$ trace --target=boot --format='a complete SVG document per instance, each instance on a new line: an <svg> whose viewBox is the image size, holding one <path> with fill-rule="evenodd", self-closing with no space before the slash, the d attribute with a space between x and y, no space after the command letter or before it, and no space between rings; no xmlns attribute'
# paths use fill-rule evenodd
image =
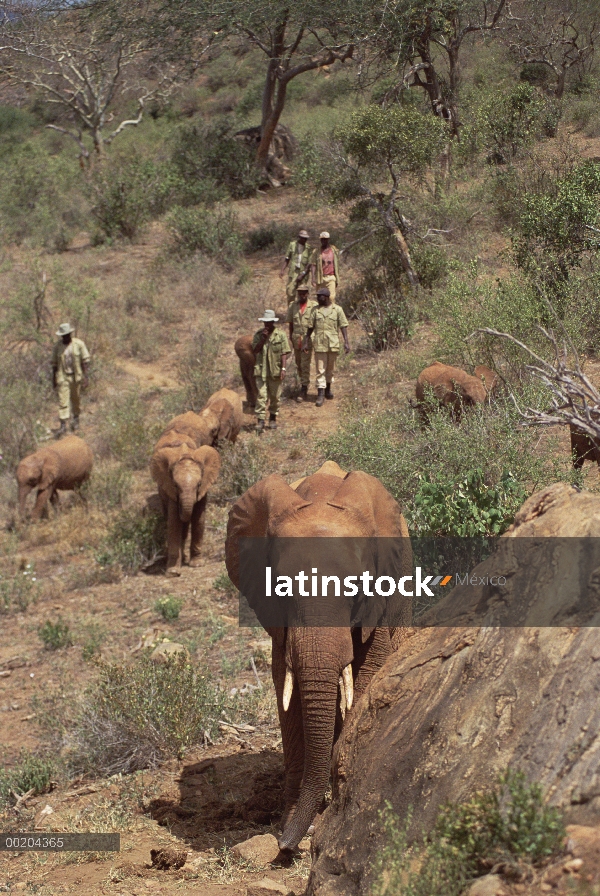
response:
<svg viewBox="0 0 600 896"><path fill-rule="evenodd" d="M316 403L316 407L321 407L324 403L325 394L325 390L322 388L318 388L318 395Z"/></svg>
<svg viewBox="0 0 600 896"><path fill-rule="evenodd" d="M256 434L258 435L262 435L264 431L265 423L265 421L261 419L257 421L256 428Z"/></svg>
<svg viewBox="0 0 600 896"><path fill-rule="evenodd" d="M331 383L327 383L326 385L325 394L325 398L328 399L333 399L334 397L333 393L331 391Z"/></svg>
<svg viewBox="0 0 600 896"><path fill-rule="evenodd" d="M302 384L300 394L297 396L296 401L299 402L305 401L307 398L308 386Z"/></svg>
<svg viewBox="0 0 600 896"><path fill-rule="evenodd" d="M79 427L79 417L75 416L72 421L70 427L72 432L75 432Z"/></svg>
<svg viewBox="0 0 600 896"><path fill-rule="evenodd" d="M272 430L277 429L276 415L274 414L270 414L268 426L268 428Z"/></svg>
<svg viewBox="0 0 600 896"><path fill-rule="evenodd" d="M67 432L66 420L61 420L60 423L60 427L58 431L56 432L55 437L57 439L61 438L64 434L65 436Z"/></svg>

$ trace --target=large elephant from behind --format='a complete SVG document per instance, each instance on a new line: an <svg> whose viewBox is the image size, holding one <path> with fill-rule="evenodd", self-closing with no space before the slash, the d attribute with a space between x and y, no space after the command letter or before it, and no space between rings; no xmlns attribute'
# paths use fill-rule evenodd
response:
<svg viewBox="0 0 600 896"><path fill-rule="evenodd" d="M240 370L246 392L247 403L251 409L255 407L258 395L258 391L254 376L255 357L252 347L252 335L246 335L238 337L234 347L240 362Z"/></svg>
<svg viewBox="0 0 600 896"><path fill-rule="evenodd" d="M333 746L340 729L340 703L349 709L394 648L399 631L388 627L351 628L352 609L342 597L333 606L336 627L308 627L266 628L272 639L272 673L276 692L286 772L284 813L281 824L280 849L294 849L307 831L321 804L329 778ZM332 537L365 540L372 537L393 539L401 553L400 568L412 574L412 556L406 523L396 502L377 479L363 472L344 473L334 462L327 462L320 470L291 486L279 475L273 474L254 485L232 507L229 517L226 544L226 563L229 576L236 586L240 585L240 537L267 538L274 536L297 539L301 550L307 538ZM410 625L411 605L410 598L404 600L402 625ZM322 600L308 597L302 611L310 614ZM306 556L306 566L311 567L311 558ZM341 543L337 542L334 563Z"/></svg>
<svg viewBox="0 0 600 896"><path fill-rule="evenodd" d="M476 367L473 376L458 368L440 363L436 361L420 373L416 382L415 392L417 406L425 422L427 418L427 406L433 397L441 406L451 409L454 419L459 420L463 409L484 403L495 388L499 379L496 373L483 365Z"/></svg>
<svg viewBox="0 0 600 896"><path fill-rule="evenodd" d="M51 446L43 447L20 461L16 473L19 490L19 504L20 516L24 519L27 498L33 489L37 489L35 504L32 513L32 520L39 520L46 510L49 499L55 505L58 499L57 490L73 490L89 478L93 465L93 455L89 446L80 438L70 434Z"/></svg>
<svg viewBox="0 0 600 896"><path fill-rule="evenodd" d="M235 443L242 426L244 417L242 400L238 394L231 389L223 388L211 395L206 404L200 416L214 414L218 418L219 424L215 439L215 445L220 441L229 441Z"/></svg>
<svg viewBox="0 0 600 896"><path fill-rule="evenodd" d="M570 431L571 451L573 466L576 469L581 469L586 460L594 461L600 466L600 447L593 441L591 437L573 424L570 424Z"/></svg>
<svg viewBox="0 0 600 896"><path fill-rule="evenodd" d="M180 445L174 444L176 440L172 435L170 445L158 444L150 461L150 472L157 485L164 513L167 520L167 575L180 575L187 535L191 523L190 566L198 566L204 530L207 493L216 480L220 469L220 456L212 446L191 447L182 435Z"/></svg>

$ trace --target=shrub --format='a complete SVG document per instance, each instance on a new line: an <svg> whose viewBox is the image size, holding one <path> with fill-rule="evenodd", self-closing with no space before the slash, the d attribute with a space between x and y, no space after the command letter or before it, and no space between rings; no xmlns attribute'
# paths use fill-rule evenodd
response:
<svg viewBox="0 0 600 896"><path fill-rule="evenodd" d="M261 179L255 165L253 152L241 141L233 136L233 125L225 119L203 127L185 126L178 129L170 163L180 179L181 186L182 206L207 201L207 191L211 191L213 200L222 197L224 189L233 199L247 198L254 195Z"/></svg>
<svg viewBox="0 0 600 896"><path fill-rule="evenodd" d="M166 533L165 518L160 514L132 509L122 510L114 521L96 557L97 562L102 566L118 565L126 573L133 574L146 565L150 565L164 552Z"/></svg>
<svg viewBox="0 0 600 896"><path fill-rule="evenodd" d="M178 618L183 604L183 600L172 595L157 599L154 608L155 612L159 613L164 619L170 621Z"/></svg>
<svg viewBox="0 0 600 896"><path fill-rule="evenodd" d="M48 619L38 630L39 636L43 642L45 649L54 651L71 646L72 640L69 625L59 616L55 623Z"/></svg>
<svg viewBox="0 0 600 896"><path fill-rule="evenodd" d="M376 882L372 892L376 896L458 896L472 879L488 872L496 863L523 860L534 865L546 858L560 853L565 833L564 824L558 810L544 805L541 786L527 783L523 773L509 770L499 776L490 790L474 794L465 804L448 803L441 808L433 829L427 840L409 845L408 832L411 821L411 812L402 826L388 802L380 815L387 841L375 864Z"/></svg>
<svg viewBox="0 0 600 896"><path fill-rule="evenodd" d="M188 348L178 363L178 375L185 388L183 400L186 409L197 411L201 410L212 393L221 386L221 378L215 366L220 346L220 336L207 330L198 330L193 334Z"/></svg>
<svg viewBox="0 0 600 896"><path fill-rule="evenodd" d="M145 403L138 391L133 390L119 395L113 395L107 403L107 408L100 427L101 435L114 458L122 462L127 469L138 470L146 466L152 446L154 432L146 423L147 410Z"/></svg>
<svg viewBox="0 0 600 896"><path fill-rule="evenodd" d="M174 207L167 218L167 227L171 234L176 252L181 255L189 255L199 251L210 257L217 258L224 267L230 268L241 253L243 244L236 215L232 210L222 206L211 209L198 206L193 208Z"/></svg>
<svg viewBox="0 0 600 896"><path fill-rule="evenodd" d="M460 425L455 425L444 410L431 412L428 427L422 428L415 412L405 409L352 417L319 445L327 458L337 461L345 470L359 469L376 476L401 504L411 533L453 535L469 532L480 533L485 526L491 534L496 526L504 528L511 522L521 494L524 498L536 489L559 479L571 481L572 473L570 459L566 453L562 461L551 458L549 450L542 455L533 451L539 435L519 425L519 416L510 401L497 401L491 408L476 408L464 414ZM493 514L484 520L482 515L496 499L501 501L499 518ZM451 506L445 506L451 496Z"/></svg>
<svg viewBox="0 0 600 896"><path fill-rule="evenodd" d="M284 228L272 221L270 224L263 225L249 232L246 239L246 251L250 253L255 253L272 247L278 250L285 250L289 241L289 228Z"/></svg>
<svg viewBox="0 0 600 896"><path fill-rule="evenodd" d="M223 592L226 596L233 596L237 594L237 589L226 572L222 572L213 582L213 587L215 590Z"/></svg>
<svg viewBox="0 0 600 896"><path fill-rule="evenodd" d="M42 423L51 394L48 372L48 356L44 351L42 346L34 345L20 352L3 351L0 361L0 470L13 471L20 459L36 449L38 440L47 435L46 428Z"/></svg>
<svg viewBox="0 0 600 896"><path fill-rule="evenodd" d="M131 472L119 463L107 462L95 465L90 478L82 488L83 495L93 504L101 510L111 510L123 505L128 497L133 483Z"/></svg>
<svg viewBox="0 0 600 896"><path fill-rule="evenodd" d="M445 277L448 267L448 262L446 254L441 247L417 242L412 246L411 251L412 260L418 275L420 286L426 289L431 289Z"/></svg>
<svg viewBox="0 0 600 896"><path fill-rule="evenodd" d="M407 292L401 284L392 284L388 278L372 275L364 278L362 282L353 289L350 298L350 305L365 331L370 346L375 352L398 346L410 336L413 320L413 314L408 301Z"/></svg>
<svg viewBox="0 0 600 896"><path fill-rule="evenodd" d="M82 647L82 659L86 662L92 661L90 660L99 653L102 644L106 638L106 631L98 624L94 622L84 627L85 642Z"/></svg>
<svg viewBox="0 0 600 896"><path fill-rule="evenodd" d="M541 129L541 121L546 109L546 103L542 96L529 84L521 83L511 90L501 89L491 95L480 111L479 116L484 135L485 144L490 151L490 159L497 162L506 162L514 158L520 149L533 141Z"/></svg>
<svg viewBox="0 0 600 896"><path fill-rule="evenodd" d="M118 237L129 239L134 238L149 220L163 211L167 200L169 186L165 178L165 172L151 160L144 159L135 152L126 156L120 155L105 161L95 169L90 182L94 203L91 210L104 236L112 239Z"/></svg>
<svg viewBox="0 0 600 896"><path fill-rule="evenodd" d="M239 440L233 445L229 443L225 445L221 455L221 467L214 494L219 500L226 501L237 498L264 476L269 468L265 450L256 439Z"/></svg>
<svg viewBox="0 0 600 896"><path fill-rule="evenodd" d="M56 776L57 770L56 763L51 758L38 755L33 755L24 750L20 756L18 763L11 769L4 768L0 770L0 809L15 803L15 798L30 791L35 795L41 794L51 789L52 779Z"/></svg>
<svg viewBox="0 0 600 896"><path fill-rule="evenodd" d="M188 748L203 742L205 732L214 734L223 703L223 696L214 684L207 669L194 667L184 653L167 658L164 663L156 664L146 655L134 664L114 664L98 661L99 678L87 691L69 736L70 764L74 769L106 776L119 772L128 773L142 768L155 767L159 762L172 758L182 758Z"/></svg>
<svg viewBox="0 0 600 896"><path fill-rule="evenodd" d="M24 612L28 607L30 603L36 601L39 591L39 587L33 564L29 562L23 569L10 576L4 573L0 573L0 615L7 614L13 610Z"/></svg>

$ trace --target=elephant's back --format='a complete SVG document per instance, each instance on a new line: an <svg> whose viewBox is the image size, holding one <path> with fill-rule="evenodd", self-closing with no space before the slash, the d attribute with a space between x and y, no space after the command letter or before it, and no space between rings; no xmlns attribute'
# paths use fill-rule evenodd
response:
<svg viewBox="0 0 600 896"><path fill-rule="evenodd" d="M210 420L205 416L190 411L173 418L165 428L158 441L155 450L161 447L177 447L185 441L190 447L195 448L212 443L214 436L214 420Z"/></svg>
<svg viewBox="0 0 600 896"><path fill-rule="evenodd" d="M69 489L84 482L90 475L93 465L93 454L89 445L82 439L74 435L69 435L58 441L53 447L48 449L49 454L59 455L59 472L55 483L57 488Z"/></svg>
<svg viewBox="0 0 600 896"><path fill-rule="evenodd" d="M254 354L252 348L252 341L253 337L250 335L239 336L235 343L234 349L241 362L245 364L254 366Z"/></svg>

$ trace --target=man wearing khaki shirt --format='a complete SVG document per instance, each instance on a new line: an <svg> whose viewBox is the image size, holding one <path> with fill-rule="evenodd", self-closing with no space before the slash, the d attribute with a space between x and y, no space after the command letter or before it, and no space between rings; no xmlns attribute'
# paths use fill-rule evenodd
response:
<svg viewBox="0 0 600 896"><path fill-rule="evenodd" d="M54 346L52 356L52 373L53 387L58 394L60 428L57 434L58 438L67 432L67 423L73 414L71 425L71 431L77 430L79 426L81 388L87 386L87 377L90 360L90 354L84 342L80 339L73 337L74 328L68 323L60 324L56 334L60 339Z"/></svg>
<svg viewBox="0 0 600 896"><path fill-rule="evenodd" d="M301 384L301 390L296 399L299 403L306 400L310 381L310 370L312 354L312 345L309 341L308 352L303 351L304 338L307 332L312 310L317 307L317 303L309 297L309 289L307 285L300 285L297 289L297 299L289 305L286 318L289 328L289 337L293 348L297 371Z"/></svg>
<svg viewBox="0 0 600 896"><path fill-rule="evenodd" d="M311 335L314 350L317 375L316 381L318 393L316 406L321 407L324 403L324 399L334 399L331 387L335 365L340 349L339 331L341 330L344 343L344 349L346 353L351 352L347 333L348 321L341 306L331 304L330 292L328 288L324 287L317 291L317 297L318 305L312 310L303 350L307 352Z"/></svg>

